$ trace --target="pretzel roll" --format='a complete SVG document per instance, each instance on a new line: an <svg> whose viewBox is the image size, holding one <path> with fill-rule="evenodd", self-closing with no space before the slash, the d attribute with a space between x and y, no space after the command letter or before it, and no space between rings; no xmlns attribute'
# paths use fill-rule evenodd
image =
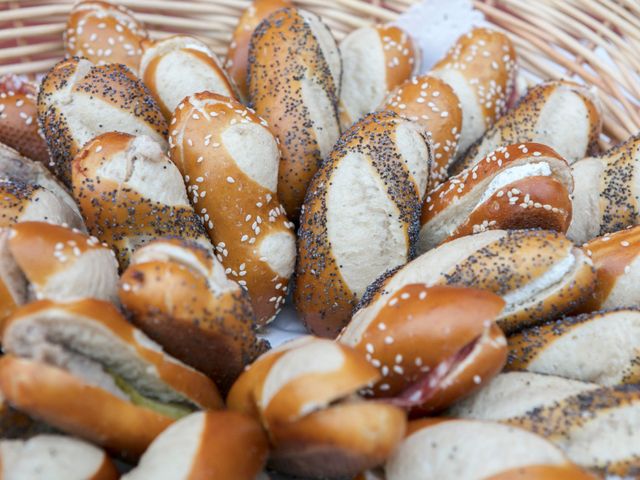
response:
<svg viewBox="0 0 640 480"><path fill-rule="evenodd" d="M135 18L133 12L123 6L101 1L83 1L76 4L71 10L63 36L65 51L70 56L85 57L95 64L100 65L111 63L124 64L135 73L137 73L142 53L141 42L149 37L145 26Z"/></svg>
<svg viewBox="0 0 640 480"><path fill-rule="evenodd" d="M295 238L292 225L288 220L276 193L279 154L277 141L262 120L251 111L234 100L206 92L190 97L177 109L171 137L171 157L183 175L194 206L206 227L219 259L225 267L227 274L248 290L258 324L263 325L272 320L284 303L295 261Z"/></svg>
<svg viewBox="0 0 640 480"><path fill-rule="evenodd" d="M593 262L596 271L597 281L593 297L580 308L584 312L621 307L640 307L640 300L636 293L636 287L640 281L639 269L640 263L639 257L640 251L640 227L632 227L612 234L597 238L582 246Z"/></svg>
<svg viewBox="0 0 640 480"><path fill-rule="evenodd" d="M6 479L21 479L76 480L115 480L119 478L116 468L104 451L88 443L73 438L56 435L40 435L27 440L8 440L4 439L0 441L0 477Z"/></svg>
<svg viewBox="0 0 640 480"><path fill-rule="evenodd" d="M373 387L372 394L378 397L396 397L399 404L407 403L413 413L426 413L441 410L457 400L475 391L499 372L505 364L507 351L505 337L494 322L504 306L504 301L497 295L483 291L457 287L439 286L429 288L423 285L413 284L402 288L395 293L374 319L365 324L353 320L341 333L339 341L356 349L374 366L380 370L383 379ZM419 396L425 399L421 404L416 400Z"/></svg>
<svg viewBox="0 0 640 480"><path fill-rule="evenodd" d="M573 190L573 180L569 166L555 151L541 144L527 143L502 147L489 154L479 163L444 182L428 193L422 213L418 252L425 252L448 240L491 229L515 229L538 228L566 232L571 219L572 209L570 194Z"/></svg>
<svg viewBox="0 0 640 480"><path fill-rule="evenodd" d="M277 11L260 23L252 37L249 56L249 98L258 115L267 121L271 130L279 140L282 153L279 170L278 194L290 218L294 221L298 219L308 185L322 161L330 152L340 133L337 111L341 73L341 59L336 43L328 29L317 16L307 11L290 8Z"/></svg>
<svg viewBox="0 0 640 480"><path fill-rule="evenodd" d="M209 376L224 391L228 390L243 368L257 357L268 346L256 338L254 319L249 297L238 284L227 279L223 267L208 251L193 243L177 239L164 239L151 242L137 250L132 257L131 263L121 278L119 294L123 305L128 312L133 323L165 348L168 353Z"/></svg>
<svg viewBox="0 0 640 480"><path fill-rule="evenodd" d="M365 117L344 134L310 184L300 222L294 301L308 328L317 335L335 337L348 321L352 310L367 288L377 277L389 270L407 262L413 255L421 206L428 179L431 150L426 136L419 126L390 112L379 112Z"/></svg>
<svg viewBox="0 0 640 480"><path fill-rule="evenodd" d="M13 406L64 431L87 439L131 458L140 455L152 440L174 420L200 408L221 408L222 402L216 387L208 378L164 353L161 347L129 324L111 304L97 300L86 299L72 302L60 303L43 300L22 307L7 320L2 337L3 350L9 354L0 361L0 391Z"/></svg>
<svg viewBox="0 0 640 480"><path fill-rule="evenodd" d="M447 171L457 151L462 123L462 110L458 97L447 83L437 78L426 75L421 75L407 80L395 89L387 98L380 108L382 110L390 110L412 121L416 122L424 128L432 141L434 158L430 171L429 190L445 180L448 175Z"/></svg>
<svg viewBox="0 0 640 480"><path fill-rule="evenodd" d="M43 80L38 97L38 115L52 157L53 169L59 178L70 187L71 181L71 161L87 142L102 133L116 131L136 135L148 135L166 149L167 126L161 111L145 85L125 66L118 64L95 66L87 60L74 57L60 62L49 71Z"/></svg>
<svg viewBox="0 0 640 480"><path fill-rule="evenodd" d="M539 84L529 89L514 108L502 116L466 154L453 168L456 173L479 162L490 152L505 145L528 142L535 142L547 145L557 152L571 164L596 151L597 143L602 127L601 108L595 93L590 87L567 81L555 80Z"/></svg>
<svg viewBox="0 0 640 480"><path fill-rule="evenodd" d="M352 477L361 471L382 464L405 433L405 414L401 409L387 404L362 400L357 391L379 380L380 374L357 352L341 344L319 338L305 337L264 355L241 376L233 387L228 400L229 409L248 412L260 419L269 436L272 445L271 464L278 471L307 478Z"/></svg>
<svg viewBox="0 0 640 480"><path fill-rule="evenodd" d="M525 370L609 386L625 383L634 384L640 382L640 311L627 309L623 309L583 315L559 320L525 330L509 338L509 359L508 368L512 370Z"/></svg>
<svg viewBox="0 0 640 480"><path fill-rule="evenodd" d="M598 157L589 157L575 163L572 167L572 171L576 186L573 196L573 207L575 214L568 231L567 236L577 243L583 243L596 237L617 231L640 222L640 209L636 187L640 173L640 136L635 136Z"/></svg>
<svg viewBox="0 0 640 480"><path fill-rule="evenodd" d="M389 92L409 78L419 68L420 54L418 46L414 44L409 35L399 27L390 25L379 25L372 27L364 27L354 30L341 41L340 47L343 69L341 80L339 114L341 127L344 131L364 116L377 108Z"/></svg>
<svg viewBox="0 0 640 480"><path fill-rule="evenodd" d="M141 78L154 96L168 121L170 120L176 108L185 97L196 93L205 91L229 97L236 97L235 89L214 52L204 43L193 37L185 35L176 35L153 43L145 49L140 65L140 74Z"/></svg>
<svg viewBox="0 0 640 480"><path fill-rule="evenodd" d="M288 8L292 6L290 0L253 0L250 6L244 10L239 19L235 29L228 49L224 66L226 70L235 83L242 98L248 98L248 85L247 80L249 56L249 48L252 35L258 25L271 14L276 11L283 8Z"/></svg>
<svg viewBox="0 0 640 480"><path fill-rule="evenodd" d="M212 248L198 216L190 204L179 170L163 152L161 146L148 137L135 137L126 133L111 132L96 137L86 145L73 161L73 193L79 205L90 232L111 247L115 252L121 268L126 268L135 249L153 239L166 236L176 236L198 242L206 248Z"/></svg>
<svg viewBox="0 0 640 480"><path fill-rule="evenodd" d="M506 112L508 101L515 86L516 62L516 54L511 41L505 34L484 28L475 28L468 33L460 37L444 57L431 70L430 75L440 78L451 86L458 97L461 105L463 118L459 142L459 156L465 152L473 142L480 138L496 119Z"/></svg>
<svg viewBox="0 0 640 480"><path fill-rule="evenodd" d="M37 118L37 106L36 99L38 86L13 75L0 76L0 142L14 148L23 155L48 166L49 162L49 156L45 140L39 128Z"/></svg>
<svg viewBox="0 0 640 480"><path fill-rule="evenodd" d="M538 472L538 476L532 476L537 480L544 480L556 478L569 479L591 479L595 478L585 474L570 476L552 476L559 471L563 473L580 472L575 466L571 465L561 450L544 438L521 429L494 423L469 420L448 420L435 422L429 421L412 427L413 431L404 440L386 464L386 480L401 480L414 479L429 480L434 479L487 480L513 480L526 477L519 477L521 469Z"/></svg>
<svg viewBox="0 0 640 480"><path fill-rule="evenodd" d="M240 413L228 412L202 412L194 413L176 422L158 436L142 457L137 467L122 477L122 480L195 480L201 478L214 478L218 480L255 480L263 468L267 458L268 442L258 422Z"/></svg>
<svg viewBox="0 0 640 480"><path fill-rule="evenodd" d="M431 285L457 285L488 290L501 296L507 304L496 322L506 332L511 332L561 315L576 308L593 292L595 278L592 263L582 249L576 247L561 234L554 232L534 230L491 230L474 235L458 238L429 251L396 271L381 277L367 290L352 321L367 323L369 318L374 318L393 295L406 285L413 283Z"/></svg>

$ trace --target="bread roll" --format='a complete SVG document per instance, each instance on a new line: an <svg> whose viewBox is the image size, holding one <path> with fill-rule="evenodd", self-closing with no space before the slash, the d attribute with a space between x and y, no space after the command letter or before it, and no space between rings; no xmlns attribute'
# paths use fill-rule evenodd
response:
<svg viewBox="0 0 640 480"><path fill-rule="evenodd" d="M123 6L101 1L83 1L76 4L71 10L63 36L65 51L70 56L84 57L98 65L113 63L124 64L136 74L138 69L142 52L140 43L149 36L145 26L135 18L133 12Z"/></svg>
<svg viewBox="0 0 640 480"><path fill-rule="evenodd" d="M54 434L58 433L54 428L43 422L40 422L17 410L10 405L4 398L0 398L0 434L3 439L12 439L25 440L41 434Z"/></svg>
<svg viewBox="0 0 640 480"><path fill-rule="evenodd" d="M448 240L492 229L515 229L538 228L566 232L571 220L572 210L570 194L573 190L573 180L569 166L555 151L541 144L526 143L506 146L490 153L479 163L444 182L428 193L422 213L418 252L423 253Z"/></svg>
<svg viewBox="0 0 640 480"><path fill-rule="evenodd" d="M146 47L140 65L140 76L157 101L167 121L170 121L175 110L185 97L196 93L205 91L229 97L237 96L235 88L214 52L204 43L193 37L185 35L177 35L165 39L159 40Z"/></svg>
<svg viewBox="0 0 640 480"><path fill-rule="evenodd" d="M36 97L37 93L37 85L19 78L13 75L0 76L0 142L14 148L23 155L41 163L49 167L49 156L46 143L38 125Z"/></svg>
<svg viewBox="0 0 640 480"><path fill-rule="evenodd" d="M594 239L583 246L593 263L596 270L597 281L593 297L580 308L583 312L622 307L640 307L640 299L637 294L637 286L640 281L640 262L637 257L640 252L640 227L631 227L625 230Z"/></svg>
<svg viewBox="0 0 640 480"><path fill-rule="evenodd" d="M162 348L128 323L111 304L93 299L86 299L72 302L58 303L44 300L22 307L7 320L2 336L3 349L7 355L0 360L0 393L15 407L64 431L82 437L132 458L141 454L152 440L175 419L201 408L221 408L222 402L215 385L203 375L164 353Z"/></svg>
<svg viewBox="0 0 640 480"><path fill-rule="evenodd" d="M372 284L363 298L352 321L367 322L369 318L375 317L391 296L407 285L413 283L422 283L428 285L456 285L484 289L499 294L507 304L498 319L498 325L507 333L557 317L581 304L593 292L595 277L591 261L581 249L576 247L561 234L547 231L521 230L508 231L491 230L481 233L456 239L426 253L396 271L382 277Z"/></svg>
<svg viewBox="0 0 640 480"><path fill-rule="evenodd" d="M0 441L0 475L2 479L59 480L118 480L118 473L114 465L104 451L88 443L73 438L56 435L40 435L27 440L8 440L4 439Z"/></svg>
<svg viewBox="0 0 640 480"><path fill-rule="evenodd" d="M123 305L130 315L131 321L153 339L162 345L168 353L209 376L223 391L227 391L246 365L253 361L268 346L256 338L254 317L249 297L238 284L227 279L222 265L205 249L193 243L177 239L155 240L140 248L133 254L130 265L121 278L119 293Z"/></svg>
<svg viewBox="0 0 640 480"><path fill-rule="evenodd" d="M224 66L226 70L234 81L242 98L248 98L248 85L247 80L249 56L249 49L251 37L257 26L272 13L283 8L288 8L292 6L290 0L253 0L249 7L244 10L239 19L230 42Z"/></svg>
<svg viewBox="0 0 640 480"><path fill-rule="evenodd" d="M636 188L638 172L640 168L640 136L636 136L613 148L600 156L586 158L574 164L572 170L576 186L573 196L573 207L575 214L566 236L578 243L583 243L596 237L617 231L640 222L640 208L638 204Z"/></svg>
<svg viewBox="0 0 640 480"><path fill-rule="evenodd" d="M156 238L167 236L176 236L198 242L206 248L211 248L208 238L198 216L190 204L179 170L163 152L161 146L148 137L139 137L117 132L111 132L96 137L86 145L73 161L73 193L79 205L90 232L113 249L122 269L126 268L133 252L136 248Z"/></svg>
<svg viewBox="0 0 640 480"><path fill-rule="evenodd" d="M626 383L633 384L640 382L640 311L625 309L583 315L559 320L525 330L509 338L509 357L508 370L524 370L610 386Z"/></svg>
<svg viewBox="0 0 640 480"><path fill-rule="evenodd" d="M425 134L417 125L390 112L380 112L365 117L344 134L310 184L300 222L294 298L296 306L308 328L318 336L335 337L348 321L352 310L370 283L383 273L407 262L413 255L416 238L418 218L428 178L431 150Z"/></svg>
<svg viewBox="0 0 640 480"><path fill-rule="evenodd" d="M171 157L184 177L192 203L207 229L218 258L225 266L227 275L248 290L258 324L263 325L272 320L284 303L295 261L295 238L292 225L288 220L276 192L279 155L278 143L263 120L237 102L208 92L204 92L190 97L177 109L171 137Z"/></svg>
<svg viewBox="0 0 640 480"><path fill-rule="evenodd" d="M422 75L406 81L396 88L379 108L383 110L390 110L412 121L416 122L424 128L432 141L434 161L430 168L429 191L448 177L448 169L452 162L457 151L462 123L462 108L457 96L449 85L440 79L427 75Z"/></svg>
<svg viewBox="0 0 640 480"><path fill-rule="evenodd" d="M293 8L276 11L260 24L252 37L249 58L249 91L250 103L260 117L264 118L279 141L282 154L279 171L278 194L291 220L297 221L309 182L325 157L329 154L340 133L337 111L341 73L341 60L337 46L327 27L314 14Z"/></svg>
<svg viewBox="0 0 640 480"><path fill-rule="evenodd" d="M200 412L191 414L175 423L157 437L142 457L137 467L122 477L122 480L192 480L210 478L217 480L256 480L266 461L268 452L268 442L258 422L248 416L235 412Z"/></svg>
<svg viewBox="0 0 640 480"><path fill-rule="evenodd" d="M483 291L464 288L439 286L429 288L419 284L411 284L400 289L392 296L375 318L366 323L359 322L362 316L348 324L339 337L340 342L354 348L381 372L382 378L373 388L372 393L378 397L397 397L393 403L410 407L413 414L438 411L479 389L501 370L505 363L507 351L505 337L494 322L504 307L504 302L499 296Z"/></svg>
<svg viewBox="0 0 640 480"><path fill-rule="evenodd" d="M227 402L229 409L246 413L260 419L272 442L271 464L277 471L307 478L352 477L361 471L381 464L403 437L405 430L405 414L401 409L387 404L363 400L356 392L380 379L380 374L358 353L343 345L327 340L310 337L303 337L262 356L240 377L230 392Z"/></svg>
<svg viewBox="0 0 640 480"><path fill-rule="evenodd" d="M567 81L555 80L539 84L529 89L514 108L500 118L454 167L456 173L477 163L490 152L505 145L528 142L535 142L547 145L554 150L571 164L595 152L602 125L600 105L593 91L586 86Z"/></svg>
<svg viewBox="0 0 640 480"><path fill-rule="evenodd" d="M343 68L340 90L339 112L341 128L345 130L365 115L376 110L389 92L405 81L419 69L420 54L418 46L414 44L409 35L399 27L390 25L380 25L372 27L363 27L353 31L345 37L339 45Z"/></svg>
<svg viewBox="0 0 640 480"><path fill-rule="evenodd" d="M147 88L129 69L119 64L110 64L102 66L95 66L86 59L70 58L55 65L47 74L43 80L38 97L38 114L49 149L52 156L53 168L58 177L70 187L71 181L71 161L87 142L102 133L115 131L136 135L147 135L166 148L167 126L160 110Z"/></svg>
<svg viewBox="0 0 640 480"><path fill-rule="evenodd" d="M495 120L506 112L508 101L515 86L516 62L516 54L510 39L503 33L483 28L475 28L471 31L460 37L443 58L431 70L430 75L440 78L451 86L461 102L463 119L459 143L458 158L493 124ZM516 140L505 144L515 143L520 140Z"/></svg>
<svg viewBox="0 0 640 480"><path fill-rule="evenodd" d="M0 230L0 323L19 306L37 299L49 299L59 301L77 299L85 297L113 301L117 301L117 289L118 275L117 264L111 250L100 244L97 239L64 227L40 222L25 222Z"/></svg>

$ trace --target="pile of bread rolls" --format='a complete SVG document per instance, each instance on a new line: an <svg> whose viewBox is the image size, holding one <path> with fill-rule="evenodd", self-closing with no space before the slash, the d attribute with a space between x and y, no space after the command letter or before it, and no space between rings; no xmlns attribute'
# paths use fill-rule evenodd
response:
<svg viewBox="0 0 640 480"><path fill-rule="evenodd" d="M63 36L67 55L36 84L11 75L0 80L0 478L64 480L251 480L272 478L390 480L585 480L614 476L640 479L640 225L640 134L607 151L600 151L602 118L596 90L564 79L545 81L518 95L516 51L507 35L479 27L462 36L430 71L419 70L420 51L408 33L391 24L357 28L339 43L319 17L284 0L255 0L240 18L224 60L205 43L186 34L152 41L144 24L127 8L100 1L82 1L73 7ZM269 325L290 301L310 334L272 348L265 338Z"/></svg>

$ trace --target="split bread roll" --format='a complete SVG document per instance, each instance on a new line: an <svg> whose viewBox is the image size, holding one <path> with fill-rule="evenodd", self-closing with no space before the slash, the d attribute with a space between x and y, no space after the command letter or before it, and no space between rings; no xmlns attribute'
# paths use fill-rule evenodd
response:
<svg viewBox="0 0 640 480"><path fill-rule="evenodd" d="M226 60L224 65L225 69L234 81L242 98L248 98L248 85L247 80L249 56L249 48L252 35L259 24L271 14L280 9L292 7L290 0L253 0L249 7L244 10L239 18L227 51Z"/></svg>
<svg viewBox="0 0 640 480"><path fill-rule="evenodd" d="M586 158L577 162L572 166L572 170L576 187L573 196L574 217L566 235L577 243L587 242L595 237L620 230L640 222L640 209L637 198L636 186L640 168L640 136L636 136L613 148L600 156Z"/></svg>
<svg viewBox="0 0 640 480"><path fill-rule="evenodd" d="M264 325L273 319L284 303L295 262L295 234L277 194L277 175L280 156L277 141L265 123L250 110L232 99L207 92L203 92L187 98L176 110L170 139L171 157L183 176L194 208L199 215L209 234L219 260L225 267L226 274L248 290L258 325Z"/></svg>
<svg viewBox="0 0 640 480"><path fill-rule="evenodd" d="M176 419L201 408L222 408L222 401L215 385L208 378L164 353L161 347L132 326L111 304L98 300L87 299L71 302L57 303L46 300L32 303L17 310L6 322L2 337L3 350L6 354L0 361L0 393L14 407L63 431L92 441L128 458L138 457L157 435Z"/></svg>
<svg viewBox="0 0 640 480"><path fill-rule="evenodd" d="M370 27L364 27L354 30L343 39L339 46L343 69L341 79L339 109L340 124L342 129L346 130L365 115L376 110L389 92L406 80L419 69L420 53L418 46L414 44L410 36L399 27L390 25L381 25Z"/></svg>
<svg viewBox="0 0 640 480"><path fill-rule="evenodd" d="M428 74L411 78L396 88L379 108L381 110L390 110L409 120L416 122L425 129L432 143L434 160L431 165L428 190L432 189L448 177L448 169L453 161L458 148L458 144L462 123L462 108L458 98L453 89L445 82Z"/></svg>
<svg viewBox="0 0 640 480"><path fill-rule="evenodd" d="M375 318L369 318L370 322L361 322L363 315L348 324L337 341L355 349L380 371L382 378L370 392L377 397L396 397L396 404L407 404L413 415L437 412L477 390L500 372L506 361L507 350L505 336L494 322L504 307L504 301L498 296L489 292L466 288L443 286L428 287L414 283L398 290L388 301Z"/></svg>
<svg viewBox="0 0 640 480"><path fill-rule="evenodd" d="M363 399L357 391L378 381L381 377L378 371L359 353L343 345L328 340L311 337L303 337L264 354L246 370L233 387L227 399L229 409L249 414L260 420L271 441L271 465L279 472L308 478L345 477L351 478L363 470L382 464L404 436L406 420L403 410L388 404Z"/></svg>
<svg viewBox="0 0 640 480"><path fill-rule="evenodd" d="M409 424L409 433L386 464L386 480L407 480L411 479L430 480L595 480L596 478L570 463L561 450L542 436L535 435L522 429L496 423L467 420L439 420L430 419L416 421Z"/></svg>
<svg viewBox="0 0 640 480"><path fill-rule="evenodd" d="M640 383L640 310L621 309L583 315L572 318L566 318L524 330L509 338L509 357L508 370L523 370L562 377L609 386Z"/></svg>
<svg viewBox="0 0 640 480"><path fill-rule="evenodd" d="M27 440L0 440L0 478L11 480L116 480L120 477L114 465L104 451L88 443L74 438L57 435L40 435Z"/></svg>
<svg viewBox="0 0 640 480"><path fill-rule="evenodd" d="M28 81L23 80L13 75L0 76L0 142L15 149L23 155L43 164L49 166L49 156L46 143L38 125L37 108L37 85Z"/></svg>
<svg viewBox="0 0 640 480"><path fill-rule="evenodd" d="M216 412L211 411L194 413L174 423L156 438L141 458L137 467L122 477L122 480L196 480L200 479L231 480L257 480L266 462L268 451L268 442L258 422L250 417L236 412Z"/></svg>
<svg viewBox="0 0 640 480"><path fill-rule="evenodd" d="M6 317L20 306L35 300L46 299L58 301L78 299L83 297L100 299L113 302L117 301L118 266L112 251L97 240L78 231L42 222L24 222L5 229L0 229L0 327Z"/></svg>
<svg viewBox="0 0 640 480"><path fill-rule="evenodd" d="M418 257L404 266L381 277L370 286L352 320L365 324L376 316L392 295L408 284L419 283L429 285L456 285L488 290L501 296L507 305L496 322L507 333L557 317L578 307L593 291L595 279L592 263L583 250L575 246L560 233L536 230L491 230L485 232L452 240Z"/></svg>
<svg viewBox="0 0 640 480"><path fill-rule="evenodd" d="M295 221L299 216L309 182L331 150L340 133L337 110L341 73L341 59L336 43L329 30L316 15L304 10L290 8L277 11L260 23L252 37L249 56L249 93L250 103L260 117L265 119L271 130L279 140L282 154L279 170L278 195L290 218Z"/></svg>
<svg viewBox="0 0 640 480"><path fill-rule="evenodd" d="M114 250L121 268L126 268L135 249L153 239L168 236L178 236L187 240L193 240L210 249L211 245L198 216L189 202L186 190L179 171L162 150L161 146L147 136L135 137L126 133L110 132L94 138L83 148L73 161L72 182L73 192L90 232Z"/></svg>
<svg viewBox="0 0 640 480"><path fill-rule="evenodd" d="M298 255L294 301L303 320L311 332L319 336L335 337L349 320L352 310L372 282L387 271L404 264L413 257L421 207L428 180L431 150L426 134L419 126L391 112L378 112L365 117L343 134L327 159L309 185L298 233Z"/></svg>
<svg viewBox="0 0 640 480"><path fill-rule="evenodd" d="M65 224L72 228L76 228L82 231L87 231L77 205L69 192L41 163L23 156L12 148L0 143L0 210L0 227L6 227L22 221L45 221L58 224Z"/></svg>
<svg viewBox="0 0 640 480"><path fill-rule="evenodd" d="M637 293L637 287L640 282L640 226L630 227L630 228L594 239L582 246L593 262L597 277L596 286L593 297L579 309L584 312L623 307L635 307L640 308L640 298Z"/></svg>
<svg viewBox="0 0 640 480"><path fill-rule="evenodd" d="M147 135L166 148L167 125L161 111L145 85L125 66L118 64L95 66L86 59L70 58L57 63L43 79L38 98L38 109L39 119L52 157L53 169L57 176L67 185L71 185L71 161L87 142L100 134L115 131L136 135Z"/></svg>
<svg viewBox="0 0 640 480"><path fill-rule="evenodd" d="M249 297L238 284L228 279L220 262L207 250L193 243L178 239L163 239L153 241L137 250L132 257L131 263L122 275L119 292L120 299L132 322L154 340L161 344L168 353L209 376L223 391L227 391L246 365L252 362L268 346L256 338L254 317Z"/></svg>
<svg viewBox="0 0 640 480"><path fill-rule="evenodd" d="M534 142L548 145L571 164L597 151L597 144L602 127L601 106L591 87L563 80L555 80L536 85L528 90L515 107L501 117L467 153L454 167L456 173L476 164L490 152L505 145L528 142Z"/></svg>
<svg viewBox="0 0 640 480"><path fill-rule="evenodd" d="M446 241L467 235L493 229L516 229L539 228L567 232L572 214L572 207L570 195L573 190L573 179L567 162L554 151L544 145L533 143L525 143L502 147L490 153L479 163L442 183L428 193L422 213L418 247L418 252L423 253Z"/></svg>
<svg viewBox="0 0 640 480"><path fill-rule="evenodd" d="M176 35L165 39L159 40L145 47L140 66L140 77L156 99L167 121L170 121L175 109L186 96L205 91L229 97L236 97L235 89L215 53L204 43L193 37L185 35Z"/></svg>
<svg viewBox="0 0 640 480"><path fill-rule="evenodd" d="M515 87L516 65L516 55L515 50L508 36L502 33L484 28L475 28L466 34L460 37L443 58L434 66L429 75L439 78L449 84L453 89L461 104L463 117L457 158L461 155L493 124L495 120L506 112L508 102ZM517 143L513 141L504 144Z"/></svg>

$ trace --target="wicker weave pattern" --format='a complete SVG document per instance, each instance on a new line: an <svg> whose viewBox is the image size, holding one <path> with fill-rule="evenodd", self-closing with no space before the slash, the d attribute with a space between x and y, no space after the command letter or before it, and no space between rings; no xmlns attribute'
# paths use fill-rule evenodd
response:
<svg viewBox="0 0 640 480"><path fill-rule="evenodd" d="M640 1L630 0L475 0L476 5L496 27L509 32L516 46L523 71L544 78L558 78L576 75L599 89L605 112L603 145L622 140L640 131L640 44ZM73 0L42 1L36 0L9 1L0 0L0 73L37 73L45 71L63 55L61 36ZM247 0L118 0L138 13L137 17L148 25L154 37L161 37L173 33L191 33L210 43L216 52L223 55L240 12L249 5ZM320 15L339 39L352 29L375 22L392 21L416 0L365 1L361 0L297 0L296 4ZM597 48L607 51L614 64L604 62L596 53Z"/></svg>

